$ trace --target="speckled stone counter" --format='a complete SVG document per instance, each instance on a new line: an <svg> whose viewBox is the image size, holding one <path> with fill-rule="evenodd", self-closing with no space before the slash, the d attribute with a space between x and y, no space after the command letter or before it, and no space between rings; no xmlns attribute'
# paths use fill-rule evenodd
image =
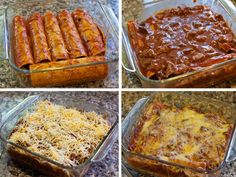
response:
<svg viewBox="0 0 236 177"><path fill-rule="evenodd" d="M127 0L123 0L122 9L122 14L125 18L126 19L133 19L137 17L138 16L138 12L142 11L143 7L143 1L145 0L131 0L133 1ZM138 78L135 74L127 71L123 68L122 69L122 87L125 88L140 88L142 87L141 83ZM224 82L220 84L212 86L212 87L223 88L236 88L236 79L232 79L232 80ZM129 67L127 63L126 64L127 58L127 56L124 48L123 46L123 51L122 55L124 63ZM236 6L236 1L234 0L232 0L235 4Z"/></svg>
<svg viewBox="0 0 236 177"><path fill-rule="evenodd" d="M150 96L151 93L152 95L152 92L123 92L122 95L122 118L126 118L125 117L137 101L142 98ZM223 101L236 104L236 92L185 92L185 94L189 94L198 95L206 97L208 97ZM223 170L221 177L236 177L236 161L232 163L227 165ZM145 177L142 175L137 175L137 176L141 177Z"/></svg>
<svg viewBox="0 0 236 177"><path fill-rule="evenodd" d="M4 60L2 61L0 61L0 88L16 88L23 87L13 73L11 68L9 65L8 61ZM118 71L117 71L112 74L106 79L102 81L90 82L82 84L75 85L69 86L65 86L67 87L80 88L117 88L118 86ZM101 0L103 3L111 7L113 10L116 16L118 17L118 10L119 0ZM26 0L1 0L0 3L0 8L4 8L16 2L18 3L21 2L28 1ZM61 0L61 2L67 1L69 0Z"/></svg>
<svg viewBox="0 0 236 177"><path fill-rule="evenodd" d="M118 92L64 92L60 92L60 94L64 95L65 100L58 100L55 94L51 92L52 93L47 93L49 98L50 97L59 103L66 100L66 96L70 96L75 98L77 100L84 100L91 103L96 104L108 109L112 110L118 114ZM85 176L88 177L113 177L118 176L118 142L116 142L102 161L98 162L92 164ZM0 164L0 176L3 177L46 177L44 176L40 175L33 171L23 166L8 159L5 155L0 148L1 155ZM0 117L2 118L4 114L5 114L29 95L37 94L40 92L0 92Z"/></svg>

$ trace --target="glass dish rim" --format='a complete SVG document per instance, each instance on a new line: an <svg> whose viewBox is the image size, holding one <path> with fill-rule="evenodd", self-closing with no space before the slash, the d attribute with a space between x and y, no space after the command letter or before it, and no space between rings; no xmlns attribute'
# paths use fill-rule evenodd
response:
<svg viewBox="0 0 236 177"><path fill-rule="evenodd" d="M113 124L107 133L91 155L87 160L79 165L73 166L67 166L53 160L47 157L31 151L24 147L16 144L4 138L1 133L0 134L0 140L6 143L6 145L9 144L18 148L28 153L34 157L40 158L41 159L52 164L60 167L61 168L69 170L74 170L82 168L91 162L94 157L101 149L104 143L112 133L118 123L118 118L117 113L114 112L114 111L101 106L87 101L83 99L80 99L80 102L83 102L83 104L91 105L97 108L99 108L99 110L103 110L103 112L108 112L116 118ZM40 94L36 94L30 95L28 96L19 103L17 105L13 106L11 110L7 112L9 112L12 110L16 109L18 105L22 103L23 101L32 96L37 96L37 99L33 101L34 102L29 105L24 105L24 108L21 109L25 110L28 109L28 108L41 99L45 99L43 100L47 99L42 96L46 95L46 93L42 93ZM10 120L8 119L6 119L2 124L0 127L0 132L2 131L2 130ZM73 99L72 96L65 96L68 98ZM59 93L55 93L54 91L54 94L56 94L60 96Z"/></svg>
<svg viewBox="0 0 236 177"><path fill-rule="evenodd" d="M126 133L123 134L123 123L126 119L128 122L127 118L130 112L132 111L133 107L132 107L122 122L122 129L121 127L122 135L121 139L122 143L122 152L141 158L149 160L153 160L162 164L171 166L176 167L174 166L179 167L183 169L187 169L200 173L211 174L216 172L224 167L227 162L227 158L231 147L229 146L233 143L234 134L236 131L236 115L233 124L233 129L228 140L224 155L224 158L218 167L214 169L210 170L203 170L192 167L187 166L172 162L170 162L163 160L156 158L158 157L140 154L132 152L127 148L127 143L124 142L125 135L126 136L131 136ZM165 94L178 95L185 97L190 97L194 99L202 100L207 101L212 101L216 103L216 102L229 107L236 109L236 105L235 104L231 104L224 101L221 101L203 96L192 95L188 95L182 92L156 92L149 95L151 96L141 98L136 102L137 104L139 100L145 99L145 103L143 103L140 109L135 112L135 114L142 114L142 112L148 104L152 102L155 97L155 95ZM129 122L128 126L132 123L135 127L135 123L133 122ZM138 115L134 118L138 119ZM130 127L127 129L130 130Z"/></svg>
<svg viewBox="0 0 236 177"><path fill-rule="evenodd" d="M125 19L126 19L123 14L122 17L122 38L125 38L122 43L125 49L126 53L131 53L132 57L127 56L129 64L130 64L130 61L135 64L132 64L132 68L134 66L135 71L134 72L140 79L146 82L158 84L166 84L170 83L174 81L179 81L177 80L187 78L190 76L197 75L195 74L206 72L211 70L209 69L218 69L228 64L236 62L236 58L232 58L232 59L221 62L217 64L213 64L213 65L207 67L203 67L197 70L189 72L179 75L165 79L160 80L156 80L150 79L143 75L138 64L137 58L135 53L132 48L128 34L126 26L127 25ZM152 5L155 3L160 3L166 0L154 0L144 3L144 5ZM219 1L224 8L225 6L225 0L210 0L213 1ZM226 8L223 9L226 11L231 15ZM233 18L231 19L236 22ZM236 8L236 5L234 5L235 6Z"/></svg>
<svg viewBox="0 0 236 177"><path fill-rule="evenodd" d="M7 33L5 38L6 38L7 41L5 41L7 44L7 60L11 67L15 70L24 74L38 73L43 72L53 71L60 70L76 68L80 68L81 67L98 65L103 64L108 64L112 63L117 62L119 61L119 57L116 53L116 56L113 58L112 56L111 59L104 61L90 63L80 64L74 64L69 66L59 67L51 69L50 68L46 69L39 69L32 71L31 71L28 69L22 69L16 66L13 59L9 57L11 52L9 49L10 43L9 35L12 34L9 32L10 30L8 26L9 23L7 19L7 16L9 9L17 5L27 4L28 6L31 4L37 4L37 2L42 3L40 4L45 3L47 4L52 3L58 3L58 0L53 0L49 2L43 2L38 0L34 1L32 0L30 0L26 2L16 2L10 5L9 5L5 8L3 8L4 14L5 25L6 33ZM114 42L120 41L114 29L115 28L113 24L111 23L110 18L111 17L107 16L105 11L100 1L96 1L97 4L98 2L98 8L101 10L104 17L105 18L106 18L108 22L112 32L115 36L117 41ZM89 58L101 57L102 56L90 56ZM117 52L118 50L119 52L119 47L118 49L116 45ZM77 58L78 60L81 58ZM106 56L103 57L107 58ZM36 5L34 6L39 6L37 5Z"/></svg>

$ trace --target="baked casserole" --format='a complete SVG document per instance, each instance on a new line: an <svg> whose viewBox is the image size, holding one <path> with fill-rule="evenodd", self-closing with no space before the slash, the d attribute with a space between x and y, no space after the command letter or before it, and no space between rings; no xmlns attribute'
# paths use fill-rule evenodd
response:
<svg viewBox="0 0 236 177"><path fill-rule="evenodd" d="M189 105L185 104L181 96L164 96L164 98L157 94L157 96L148 101L141 110L141 114L137 115L137 120L134 119L135 123L133 124L129 122L131 128L127 128L130 135L124 135L127 142L127 153L124 154L125 160L129 167L133 168L141 172L159 176L167 177L171 176L180 177L200 177L207 176L206 173L216 172L215 176L219 175L220 171L217 171L225 160L234 127L233 121L228 121L226 113L225 116L217 113L217 111L213 112L206 111L210 106L206 104L204 109L203 104L199 104L199 106L194 106L194 103L191 104L192 99L185 99L189 101ZM180 101L175 102L178 98Z"/></svg>

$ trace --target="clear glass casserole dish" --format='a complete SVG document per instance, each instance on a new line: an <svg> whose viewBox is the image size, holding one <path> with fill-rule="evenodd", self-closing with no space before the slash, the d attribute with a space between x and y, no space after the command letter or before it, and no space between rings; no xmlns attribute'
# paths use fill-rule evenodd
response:
<svg viewBox="0 0 236 177"><path fill-rule="evenodd" d="M235 105L215 100L197 96L193 96L182 94L167 92L161 93L156 93L151 96L147 98L140 99L134 106L126 117L122 123L122 155L124 160L123 163L130 168L141 173L148 174L156 176L162 176L164 177L175 176L171 173L173 169L179 173L176 177L178 176L184 177L188 176L193 177L211 177L220 176L221 170L226 164L231 162L236 159L235 142L236 137L235 126L236 119L235 114ZM206 170L199 168L195 167L191 167L187 165L183 165L181 162L177 163L170 162L169 160L159 158L155 156L147 155L143 155L142 153L138 153L132 152L129 148L130 143L131 139L134 134L136 135L135 128L141 126L139 121L141 116L150 103L155 99L153 98L160 100L160 103L164 103L170 105L176 106L181 108L183 106L189 106L193 108L199 109L205 113L214 111L217 115L224 115L225 120L226 120L233 124L233 129L226 147L225 148L223 160L222 160L217 168L210 170Z"/></svg>
<svg viewBox="0 0 236 177"><path fill-rule="evenodd" d="M31 86L36 87L53 86L70 85L90 81L100 80L104 79L112 74L118 70L118 21L113 12L110 8L102 4L98 1L93 0L87 1L82 0L76 1L70 1L62 2L58 0L47 0L45 1L31 1L22 3L16 3L0 11L0 27L1 31L0 36L0 58L8 60L10 65L13 70L13 74L19 79L22 86L29 87ZM12 51L13 49L12 36L12 21L14 16L19 15L27 18L27 17L35 12L45 13L48 10L55 12L59 12L61 10L66 9L71 12L78 8L81 8L87 11L92 17L95 22L101 29L103 31L106 38L106 53L105 55L106 61L97 61L90 63L75 63L68 66L57 66L52 68L31 70L18 68L15 64L13 55ZM86 73L83 71L93 71L100 67L106 67L106 72L103 76L97 77L94 72L83 76L81 73ZM38 78L46 78L48 74L49 79L43 79L39 82Z"/></svg>
<svg viewBox="0 0 236 177"><path fill-rule="evenodd" d="M197 5L203 5L210 6L211 10L222 15L227 23L230 27L234 34L236 34L236 22L234 18L236 9L232 2L225 0L199 0L195 1L183 0L177 1L179 0L152 0L150 1L143 1L143 10L138 12L130 17L123 17L123 31L122 35L123 45L126 51L127 57L127 61L123 61L123 67L129 72L135 73L141 82L143 87L149 87L147 88L158 87L164 88L187 87L208 87L234 77L236 73L235 72L236 65L235 63L235 59L233 59L210 66L202 68L198 70L161 80L153 80L148 78L143 75L138 64L136 56L132 47L128 36L127 21L136 19L140 22L147 19L147 18L160 11L181 6L187 6L191 7Z"/></svg>
<svg viewBox="0 0 236 177"><path fill-rule="evenodd" d="M117 114L112 111L106 109L90 103L86 102L82 100L78 101L73 98L68 96L65 101L61 101L58 104L56 100L60 99L65 100L61 95L56 95L57 99L55 100L51 97L47 97L45 93L40 95L30 96L24 100L10 111L6 115L0 129L0 137L2 141L2 145L6 153L12 147L19 151L21 151L25 154L25 158L18 158L14 156L9 154L12 159L17 161L30 167L35 170L50 176L57 176L61 173L61 176L83 176L93 162L97 162L103 159L114 143L117 139L118 125L118 118ZM35 106L38 102L44 100L48 100L53 103L64 106L67 108L73 108L80 111L86 111L90 112L93 111L102 116L111 126L110 130L88 159L83 163L77 166L66 166L55 161L45 156L32 152L21 146L9 141L8 138L16 126L22 118L27 112L34 112Z"/></svg>

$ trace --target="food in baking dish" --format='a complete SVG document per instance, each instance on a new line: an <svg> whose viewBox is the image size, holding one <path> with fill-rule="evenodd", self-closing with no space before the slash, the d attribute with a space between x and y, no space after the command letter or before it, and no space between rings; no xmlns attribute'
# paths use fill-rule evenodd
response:
<svg viewBox="0 0 236 177"><path fill-rule="evenodd" d="M82 41L76 27L72 17L69 11L65 10L64 10L58 13L58 19L61 30L65 40L65 43L67 47L70 57L71 58L87 57L87 54L84 47L82 43Z"/></svg>
<svg viewBox="0 0 236 177"><path fill-rule="evenodd" d="M29 29L31 42L32 46L33 55L35 63L46 62L47 62L51 61L51 56L47 42L47 40L46 36L44 32L44 27L42 17L40 13L36 13L29 17L28 22Z"/></svg>
<svg viewBox="0 0 236 177"><path fill-rule="evenodd" d="M201 68L213 65L236 57L236 40L232 31L221 15L214 12L207 6L199 5L192 7L180 7L161 11L150 17L146 21L140 22L133 20L128 22L128 32L132 47L136 55L138 64L143 75L150 79L159 80L167 79L176 76L192 71L198 70Z"/></svg>
<svg viewBox="0 0 236 177"><path fill-rule="evenodd" d="M66 108L62 106L54 104L48 101L40 101L36 106L34 112L26 114L15 127L9 137L9 141L25 148L29 151L47 158L65 166L74 167L83 163L92 155L94 151L101 142L108 132L111 126L104 118L103 116L93 112L84 112L73 109ZM62 176L59 167L53 166L49 163L45 163L42 159L38 159L14 146L8 145L8 151L13 157L18 156L38 165L46 171L51 169L55 172L57 172L58 176Z"/></svg>
<svg viewBox="0 0 236 177"><path fill-rule="evenodd" d="M47 36L49 46L51 50L52 60L56 61L58 60L62 60L69 59L69 57L62 35L57 19L53 12L49 11L44 14L44 23L46 38Z"/></svg>
<svg viewBox="0 0 236 177"><path fill-rule="evenodd" d="M206 113L190 106L186 106L179 108L178 105L168 105L157 100L155 100L147 106L134 128L129 143L128 147L131 152L136 154L143 155L160 160L200 170L214 170L218 168L224 160L227 148L233 129L233 124L229 122L223 117L213 113ZM138 169L151 171L155 174L162 176L179 176L183 177L204 176L201 174L194 174L189 170L182 168L177 168L176 166L166 165L160 162L156 162L146 159L141 160L135 156L134 157L130 156L127 160L129 164Z"/></svg>
<svg viewBox="0 0 236 177"><path fill-rule="evenodd" d="M102 62L106 61L105 57L103 56L97 56L93 57L89 57L77 59L64 60L56 62L41 63L35 64L30 66L30 71L34 71L51 68L46 72L36 72L31 74L31 80L32 86L37 87L37 86L54 84L53 85L69 84L73 84L73 83L78 80L82 82L85 81L95 80L99 80L104 78L107 76L108 72L108 68L107 64L99 64L86 66L64 70L57 70L57 68L66 67L71 65L82 64L87 64L95 62Z"/></svg>
<svg viewBox="0 0 236 177"><path fill-rule="evenodd" d="M18 67L27 67L32 64L34 63L32 54L31 52L29 38L27 32L25 19L21 16L15 16L13 20L13 30L14 32L13 39L15 62Z"/></svg>
<svg viewBox="0 0 236 177"><path fill-rule="evenodd" d="M91 55L104 55L105 51L105 38L103 33L100 28L96 26L91 17L85 11L81 9L77 9L77 10L73 12L73 16L78 30L82 38L84 43L87 47L90 56Z"/></svg>
<svg viewBox="0 0 236 177"><path fill-rule="evenodd" d="M46 70L51 70L51 68L56 68L59 64L61 68L70 66L81 63L86 64L97 62L97 57L100 56L99 61L104 62L106 61L105 57L106 47L106 40L104 35L100 28L96 25L92 18L85 10L78 9L71 13L66 10L62 10L56 14L50 11L48 11L41 16L41 14L37 12L33 14L27 19L21 16L15 16L13 19L13 27L14 59L16 66L22 69L29 69L31 73L35 73L35 68L40 68ZM97 65L96 69L101 71L96 73L98 76L96 78L102 79L106 78L108 71L108 67L104 67L105 64L101 65ZM95 71L93 70L89 70L89 66L82 70L84 71L79 73L79 78L84 81L96 79L94 78L87 78L87 73ZM61 70L60 78L64 77L66 70ZM73 67L70 71L75 73L79 70ZM52 77L50 72L44 72L48 73L48 77ZM44 67L38 67L41 63ZM78 78L72 77L75 81ZM95 58L92 61L91 58ZM62 81L61 84L65 84ZM31 84L35 86L35 83ZM62 60L66 62L61 62ZM35 75L30 77L35 77ZM49 84L54 84L53 82Z"/></svg>

